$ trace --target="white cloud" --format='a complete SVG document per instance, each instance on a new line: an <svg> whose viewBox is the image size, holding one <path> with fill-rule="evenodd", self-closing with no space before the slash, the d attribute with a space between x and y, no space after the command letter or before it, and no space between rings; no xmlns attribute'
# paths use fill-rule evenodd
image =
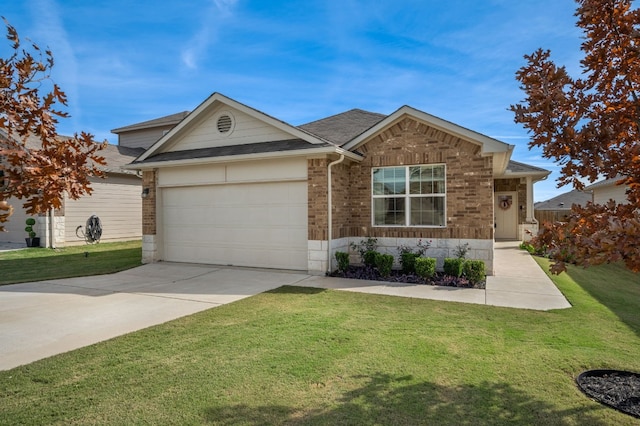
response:
<svg viewBox="0 0 640 426"><path fill-rule="evenodd" d="M78 66L76 56L61 17L61 11L59 5L53 0L33 0L30 10L33 20L33 33L28 36L42 49L48 48L52 51L55 63L52 72L52 78L66 94L70 104L69 111L74 122L78 121L80 114L78 80Z"/></svg>
<svg viewBox="0 0 640 426"><path fill-rule="evenodd" d="M186 48L182 50L181 59L183 64L189 69L193 70L197 69L200 58L205 55L209 46L216 41L219 26L223 19L230 19L233 15L233 10L238 0L212 0L212 6L205 13L199 28L193 37L189 40Z"/></svg>
<svg viewBox="0 0 640 426"><path fill-rule="evenodd" d="M231 13L237 2L237 0L213 0L213 2L216 7L220 12L225 13Z"/></svg>

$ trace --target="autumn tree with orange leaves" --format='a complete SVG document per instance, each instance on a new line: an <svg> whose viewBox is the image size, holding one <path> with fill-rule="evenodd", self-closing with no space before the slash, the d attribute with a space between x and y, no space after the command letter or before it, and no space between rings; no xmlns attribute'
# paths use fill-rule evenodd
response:
<svg viewBox="0 0 640 426"><path fill-rule="evenodd" d="M43 51L34 43L29 42L26 49L22 43L15 28L4 19L7 29L7 38L11 44L10 57L0 59L0 231L4 230L3 223L9 220L14 208L7 201L11 196L25 201L24 206L28 214L44 213L51 208L60 208L65 192L72 200L91 193L89 176L103 176L99 167L106 162L99 152L106 145L94 143L90 134L84 132L71 138L58 136L56 129L58 118L68 117L67 113L58 109L57 105L67 106L66 96L57 85L51 82L50 71L54 64L53 56L50 50ZM41 90L48 85L52 88L48 93L41 94Z"/></svg>
<svg viewBox="0 0 640 426"><path fill-rule="evenodd" d="M571 262L585 267L610 262L623 261L629 269L640 272L640 11L632 8L632 0L577 0L577 26L584 31L584 41L581 47L585 58L581 60L582 78L571 78L563 66L558 66L551 60L549 51L540 49L525 58L528 64L517 72L516 77L526 95L524 100L510 108L515 114L515 122L522 124L531 134L530 148L541 147L545 158L553 159L562 166L559 186L571 184L577 189L582 189L585 181L592 182L602 178L620 178L619 184L627 186L627 204L617 205L612 201L605 205L589 204L582 208L574 206L566 223L545 223L532 243L538 248L547 250L554 263L551 270L556 273L566 270L566 263Z"/></svg>

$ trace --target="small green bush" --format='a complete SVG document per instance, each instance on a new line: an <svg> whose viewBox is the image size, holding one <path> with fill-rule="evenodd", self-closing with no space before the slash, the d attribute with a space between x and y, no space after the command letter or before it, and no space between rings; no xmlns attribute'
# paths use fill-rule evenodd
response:
<svg viewBox="0 0 640 426"><path fill-rule="evenodd" d="M33 225L37 224L36 223L35 219L31 218L27 218L25 222L27 226L26 226L24 230L28 234L29 238L35 238L36 234L34 230L33 229Z"/></svg>
<svg viewBox="0 0 640 426"><path fill-rule="evenodd" d="M372 250L365 251L362 257L364 265L370 266L372 267L376 265L376 256L381 253L376 252L378 251Z"/></svg>
<svg viewBox="0 0 640 426"><path fill-rule="evenodd" d="M435 275L436 265L436 258L424 258L420 257L415 259L415 266L416 272L420 277L425 278L430 278Z"/></svg>
<svg viewBox="0 0 640 426"><path fill-rule="evenodd" d="M454 255L459 259L465 259L470 249L470 244L468 243L464 243L466 244L461 244L457 245L455 250L454 251Z"/></svg>
<svg viewBox="0 0 640 426"><path fill-rule="evenodd" d="M370 237L365 238L367 239L363 239L358 243L353 242L349 245L351 249L358 252L360 256L362 263L367 264L365 257L365 254L370 251L377 251L378 246L377 239ZM373 262L368 265L373 266Z"/></svg>
<svg viewBox="0 0 640 426"><path fill-rule="evenodd" d="M416 272L416 261L420 256L420 254L411 252L402 252L400 256L400 261L403 273L408 274L412 274Z"/></svg>
<svg viewBox="0 0 640 426"><path fill-rule="evenodd" d="M445 274L456 277L460 277L462 274L462 270L464 259L460 258L445 258L443 268Z"/></svg>
<svg viewBox="0 0 640 426"><path fill-rule="evenodd" d="M335 253L335 257L337 261L338 269L341 272L346 272L348 268L350 263L349 258L349 254L345 252L337 251Z"/></svg>
<svg viewBox="0 0 640 426"><path fill-rule="evenodd" d="M473 284L477 284L481 282L485 281L486 276L485 269L485 265L483 261L479 260L466 260L463 265L463 275Z"/></svg>
<svg viewBox="0 0 640 426"><path fill-rule="evenodd" d="M388 277L391 272L394 260L393 256L389 254L383 254L375 252L375 265L382 277Z"/></svg>

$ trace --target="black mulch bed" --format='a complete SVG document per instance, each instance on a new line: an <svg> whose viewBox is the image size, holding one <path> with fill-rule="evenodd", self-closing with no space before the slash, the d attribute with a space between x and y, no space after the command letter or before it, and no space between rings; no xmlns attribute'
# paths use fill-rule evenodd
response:
<svg viewBox="0 0 640 426"><path fill-rule="evenodd" d="M625 371L613 370L592 370L581 373L576 380L579 388L588 396L602 403L629 415L640 418L640 374Z"/></svg>
<svg viewBox="0 0 640 426"><path fill-rule="evenodd" d="M419 284L466 288L472 288L485 289L485 282L476 283L475 285L464 277L457 277L441 274L437 274L433 277L429 279L425 279L415 274L406 274L399 270L392 270L390 276L386 277L381 276L376 268L361 266L349 266L348 270L344 273L337 270L327 275L337 277L353 279L383 281L396 283Z"/></svg>

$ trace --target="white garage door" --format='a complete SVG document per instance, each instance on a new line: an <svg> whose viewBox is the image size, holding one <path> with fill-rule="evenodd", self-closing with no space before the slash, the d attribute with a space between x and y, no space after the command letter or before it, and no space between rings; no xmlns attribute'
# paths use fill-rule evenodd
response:
<svg viewBox="0 0 640 426"><path fill-rule="evenodd" d="M307 182L271 182L261 183L166 188L162 189L162 224L164 244L164 259L171 261L302 270L307 270Z"/></svg>

